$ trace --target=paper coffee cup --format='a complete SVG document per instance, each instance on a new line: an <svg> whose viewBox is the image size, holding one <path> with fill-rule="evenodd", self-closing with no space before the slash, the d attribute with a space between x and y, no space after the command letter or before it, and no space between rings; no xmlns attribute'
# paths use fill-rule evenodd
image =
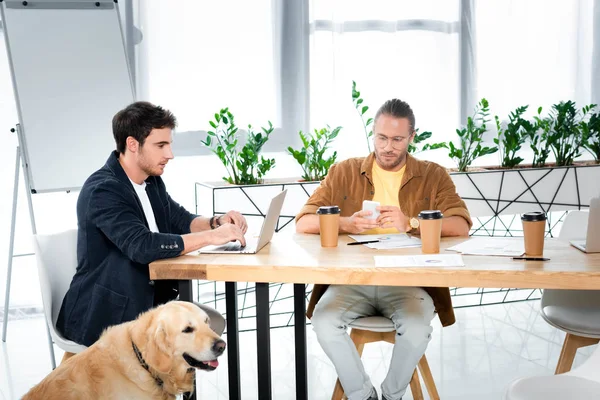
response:
<svg viewBox="0 0 600 400"><path fill-rule="evenodd" d="M530 212L522 215L521 218L523 227L525 252L527 256L542 256L543 254L545 230L547 218L545 212Z"/></svg>
<svg viewBox="0 0 600 400"><path fill-rule="evenodd" d="M337 247L338 244L339 228L340 210L338 206L322 206L317 211L317 215L319 215L321 247Z"/></svg>
<svg viewBox="0 0 600 400"><path fill-rule="evenodd" d="M419 220L419 224L422 246L422 253L427 254L434 254L439 253L440 247L442 224L443 214L438 210L425 210L420 212L418 216Z"/></svg>

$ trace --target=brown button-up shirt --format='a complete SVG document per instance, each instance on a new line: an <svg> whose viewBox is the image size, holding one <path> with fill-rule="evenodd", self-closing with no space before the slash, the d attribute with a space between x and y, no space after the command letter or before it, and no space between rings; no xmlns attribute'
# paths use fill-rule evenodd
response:
<svg viewBox="0 0 600 400"><path fill-rule="evenodd" d="M398 195L400 208L408 218L417 217L421 210L440 210L445 217L456 216L464 217L471 228L472 222L468 211L464 202L456 192L455 186L446 169L432 162L422 161L407 155L406 168ZM307 214L315 214L319 206L336 205L341 207L341 217L348 217L361 210L363 200L372 200L374 195L374 188L372 174L372 169L375 158L373 153L367 157L349 159L332 166L326 177L297 215L296 220ZM455 321L449 288L424 287L432 298L438 315L443 326L452 325ZM318 301L329 285L315 285L308 305L307 316L310 318Z"/></svg>

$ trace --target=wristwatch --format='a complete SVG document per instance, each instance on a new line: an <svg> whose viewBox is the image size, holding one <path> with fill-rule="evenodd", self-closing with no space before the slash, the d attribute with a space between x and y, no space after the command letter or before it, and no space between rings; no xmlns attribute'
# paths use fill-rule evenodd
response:
<svg viewBox="0 0 600 400"><path fill-rule="evenodd" d="M414 229L418 229L420 225L418 219L414 217L413 217L409 219L409 220L407 232L412 230Z"/></svg>

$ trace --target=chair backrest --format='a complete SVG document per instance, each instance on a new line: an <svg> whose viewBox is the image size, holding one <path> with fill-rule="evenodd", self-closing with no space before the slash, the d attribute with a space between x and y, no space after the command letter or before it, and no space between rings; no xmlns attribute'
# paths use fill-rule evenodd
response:
<svg viewBox="0 0 600 400"><path fill-rule="evenodd" d="M600 345L596 345L596 347L592 353L586 361L576 368L564 374L569 375L576 376L587 379L597 382L600 382L600 375L598 372L600 369Z"/></svg>
<svg viewBox="0 0 600 400"><path fill-rule="evenodd" d="M568 213L562 225L561 229L559 233L559 239L563 241L567 241L580 239L584 239L586 236L589 215L589 211L582 211L576 210Z"/></svg>
<svg viewBox="0 0 600 400"><path fill-rule="evenodd" d="M72 229L61 233L46 235L34 235L34 244L45 316L53 338L56 342L57 337L63 340L62 336L55 331L56 323L63 299L70 286L71 281L76 271L77 263L77 229Z"/></svg>

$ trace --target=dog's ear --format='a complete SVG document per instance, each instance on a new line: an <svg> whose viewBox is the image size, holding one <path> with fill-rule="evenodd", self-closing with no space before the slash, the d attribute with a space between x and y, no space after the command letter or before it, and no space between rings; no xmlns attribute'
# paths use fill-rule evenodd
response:
<svg viewBox="0 0 600 400"><path fill-rule="evenodd" d="M172 348L163 321L159 321L154 330L149 329L148 334L147 353L146 360L150 367L159 372L164 374L170 372L173 366Z"/></svg>

